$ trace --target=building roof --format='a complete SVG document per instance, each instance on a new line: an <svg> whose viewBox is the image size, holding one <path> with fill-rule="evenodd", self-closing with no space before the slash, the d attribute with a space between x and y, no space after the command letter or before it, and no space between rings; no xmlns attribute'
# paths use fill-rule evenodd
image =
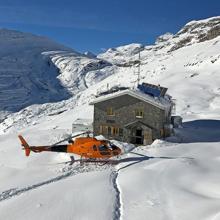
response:
<svg viewBox="0 0 220 220"><path fill-rule="evenodd" d="M118 97L125 95L128 95L153 105L161 109L165 110L171 107L171 103L172 102L164 97L153 97L149 95L144 93L141 91L137 89L126 89L128 90L124 90L101 96L97 98L89 104L92 105L97 104L97 103L105 101Z"/></svg>

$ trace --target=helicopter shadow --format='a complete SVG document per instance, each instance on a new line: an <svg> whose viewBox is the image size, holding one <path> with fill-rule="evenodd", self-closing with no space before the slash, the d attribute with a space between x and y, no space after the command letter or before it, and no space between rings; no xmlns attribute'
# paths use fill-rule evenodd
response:
<svg viewBox="0 0 220 220"><path fill-rule="evenodd" d="M150 156L150 157L145 155L133 152L129 152L132 154L137 155L136 157L132 157L121 159L117 161L117 165L118 164L126 163L131 162L133 163L130 163L124 166L119 168L117 171L120 171L121 170L129 167L142 162L153 159L165 159L169 160L182 159L187 159L192 160L195 158L187 157L156 157Z"/></svg>
<svg viewBox="0 0 220 220"><path fill-rule="evenodd" d="M220 142L220 120L208 119L200 119L198 120L188 121L183 123L182 128L176 128L174 129L176 138L169 137L165 139L167 142L176 143L201 143L207 142L205 143L216 142Z"/></svg>
<svg viewBox="0 0 220 220"><path fill-rule="evenodd" d="M182 159L187 159L192 160L195 158L187 157L156 157L150 156L150 157L143 154L132 152L129 153L131 154L138 155L136 156L127 158L119 159L103 160L99 160L93 159L95 160L87 159L73 159L70 161L69 161L58 163L56 164L67 164L72 165L76 162L79 162L82 166L82 164L93 163L101 163L100 167L101 166L108 164L113 165L117 165L125 163L129 163L123 166L118 169L117 168L117 172L121 170L129 167L142 162L153 159L165 159L169 160ZM132 162L130 163L128 162Z"/></svg>

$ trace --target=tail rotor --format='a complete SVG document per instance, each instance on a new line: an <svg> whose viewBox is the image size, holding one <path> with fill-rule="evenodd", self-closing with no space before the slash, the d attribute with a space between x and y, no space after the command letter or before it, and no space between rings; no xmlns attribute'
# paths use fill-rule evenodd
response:
<svg viewBox="0 0 220 220"><path fill-rule="evenodd" d="M21 144L24 148L25 152L25 155L28 156L30 155L30 150L31 152L30 147L23 137L20 135L17 137L20 139L21 143Z"/></svg>

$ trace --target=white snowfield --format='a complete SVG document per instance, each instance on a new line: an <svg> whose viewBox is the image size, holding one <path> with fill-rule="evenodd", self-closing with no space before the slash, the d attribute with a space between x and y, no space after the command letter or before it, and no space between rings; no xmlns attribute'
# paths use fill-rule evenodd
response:
<svg viewBox="0 0 220 220"><path fill-rule="evenodd" d="M52 53L46 49L43 54L59 69L59 74L54 79L58 80L52 97L56 93L58 84L70 94L75 94L71 98L54 103L39 104L33 97L34 104L17 112L2 111L0 129L0 220L17 220L42 219L61 220L110 219L141 220L145 219L156 220L220 220L220 77L220 37L213 35L213 28L219 30L220 17L208 19L189 23L175 35L169 34L160 37L155 45L149 46L134 44L111 49L96 57L89 54L83 55L73 51L54 49ZM44 145L51 144L65 137L71 132L72 122L76 124L75 131L89 128L93 117L93 107L88 104L94 100L96 93L117 85L133 87L137 78L135 62L138 58L138 51L141 51L141 82L160 84L169 88L168 93L177 100L176 113L181 115L184 119L183 128L175 129L175 136L162 140L155 140L152 145L136 147L126 143L114 142L123 149L123 155L116 159L120 162L116 165L107 165L100 166L96 164L81 166L77 163L70 166L64 162L69 161L69 155L62 153L31 153L30 157L25 157L19 142L17 135L22 134L30 145ZM7 81L0 81L0 94L5 93L4 86ZM5 99L10 106L10 101L3 94L0 99ZM208 36L208 40L203 40L204 34ZM19 99L14 98L17 103L22 104Z"/></svg>

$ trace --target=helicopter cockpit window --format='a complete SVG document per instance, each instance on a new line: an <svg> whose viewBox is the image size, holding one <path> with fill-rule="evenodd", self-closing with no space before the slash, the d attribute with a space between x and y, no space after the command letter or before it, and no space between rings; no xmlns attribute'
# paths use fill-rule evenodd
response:
<svg viewBox="0 0 220 220"><path fill-rule="evenodd" d="M104 151L108 150L108 147L104 145L100 145L99 148L100 151Z"/></svg>
<svg viewBox="0 0 220 220"><path fill-rule="evenodd" d="M116 145L112 144L110 146L112 150L117 150L118 148Z"/></svg>
<svg viewBox="0 0 220 220"><path fill-rule="evenodd" d="M93 145L93 150L96 151L97 151L97 146L95 145Z"/></svg>
<svg viewBox="0 0 220 220"><path fill-rule="evenodd" d="M101 145L100 147L99 145L99 150L101 155L109 155L112 153L109 152L109 148L107 146L103 145Z"/></svg>

